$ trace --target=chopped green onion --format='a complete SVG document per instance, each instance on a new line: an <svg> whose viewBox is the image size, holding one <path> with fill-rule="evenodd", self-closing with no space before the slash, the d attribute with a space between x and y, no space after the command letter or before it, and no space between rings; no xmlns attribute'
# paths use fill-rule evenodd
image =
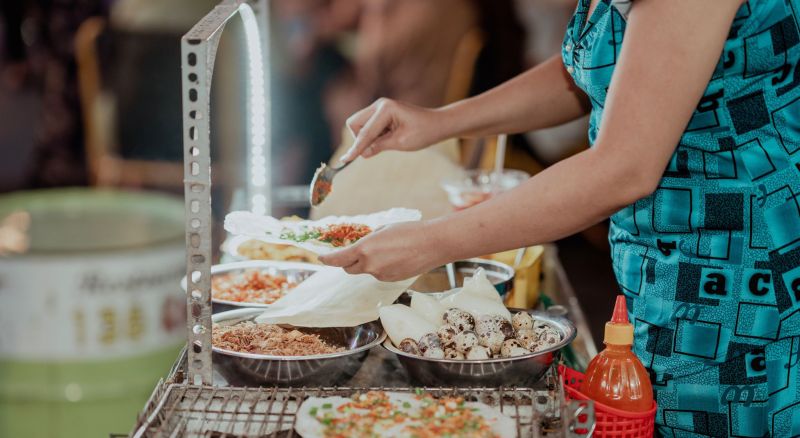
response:
<svg viewBox="0 0 800 438"><path fill-rule="evenodd" d="M316 416L318 412L318 408L316 407L314 407L310 409L309 414L312 416Z"/></svg>
<svg viewBox="0 0 800 438"><path fill-rule="evenodd" d="M409 409L413 406L408 402L404 402L403 405L404 408Z"/></svg>
<svg viewBox="0 0 800 438"><path fill-rule="evenodd" d="M326 403L321 406L323 410L324 409L332 409L333 405L330 403Z"/></svg>

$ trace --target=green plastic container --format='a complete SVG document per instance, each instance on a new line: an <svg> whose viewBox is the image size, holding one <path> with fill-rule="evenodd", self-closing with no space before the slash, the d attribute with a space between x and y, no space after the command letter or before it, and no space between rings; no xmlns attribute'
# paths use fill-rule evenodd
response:
<svg viewBox="0 0 800 438"><path fill-rule="evenodd" d="M185 270L183 202L177 198L153 194L83 189L66 189L15 193L0 197L0 254L0 298L0 437L108 437L110 433L126 433L130 428L158 379L165 375L185 340L185 299L178 283Z"/></svg>

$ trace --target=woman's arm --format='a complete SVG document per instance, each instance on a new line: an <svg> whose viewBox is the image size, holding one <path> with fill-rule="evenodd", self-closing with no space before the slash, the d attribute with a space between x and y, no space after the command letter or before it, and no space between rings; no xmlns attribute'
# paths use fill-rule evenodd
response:
<svg viewBox="0 0 800 438"><path fill-rule="evenodd" d="M381 99L350 117L346 123L355 137L353 145L342 160L349 161L359 156L369 157L385 150L396 150L409 151L418 150L451 137L485 136L494 134L523 132L558 125L575 119L588 113L589 105L585 95L576 86L565 70L560 57L555 56L536 67L499 86L477 96L436 109L423 108L387 99Z"/></svg>
<svg viewBox="0 0 800 438"><path fill-rule="evenodd" d="M578 231L601 220L621 208L653 192L708 83L718 60L740 0L701 2L694 0L638 0L631 11L620 56L605 103L605 111L595 147L548 168L517 188L471 208L439 219L390 227L373 234L352 247L321 258L324 263L344 267L350 273L371 273L380 279L391 280L413 276L445 262L555 240Z"/></svg>

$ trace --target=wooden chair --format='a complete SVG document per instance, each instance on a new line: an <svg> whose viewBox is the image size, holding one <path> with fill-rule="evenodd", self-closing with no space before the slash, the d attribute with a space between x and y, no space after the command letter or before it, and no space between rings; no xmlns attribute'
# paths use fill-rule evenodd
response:
<svg viewBox="0 0 800 438"><path fill-rule="evenodd" d="M101 187L119 186L130 187L144 187L180 191L182 187L183 164L179 162L155 161L125 159L119 153L115 127L116 106L112 95L102 88L103 82L101 64L98 48L98 40L107 29L107 21L99 17L92 17L83 22L76 33L75 42L76 61L78 70L79 97L84 126L85 144L85 151L90 184Z"/></svg>

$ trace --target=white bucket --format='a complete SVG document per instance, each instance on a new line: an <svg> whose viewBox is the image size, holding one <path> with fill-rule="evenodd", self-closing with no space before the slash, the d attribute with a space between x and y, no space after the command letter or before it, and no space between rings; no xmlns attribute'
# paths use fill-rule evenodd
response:
<svg viewBox="0 0 800 438"><path fill-rule="evenodd" d="M162 195L81 189L26 192L0 196L0 253L0 296L0 437L88 437L128 431L158 378L165 375L185 339L185 298L178 285L185 268L182 200Z"/></svg>

